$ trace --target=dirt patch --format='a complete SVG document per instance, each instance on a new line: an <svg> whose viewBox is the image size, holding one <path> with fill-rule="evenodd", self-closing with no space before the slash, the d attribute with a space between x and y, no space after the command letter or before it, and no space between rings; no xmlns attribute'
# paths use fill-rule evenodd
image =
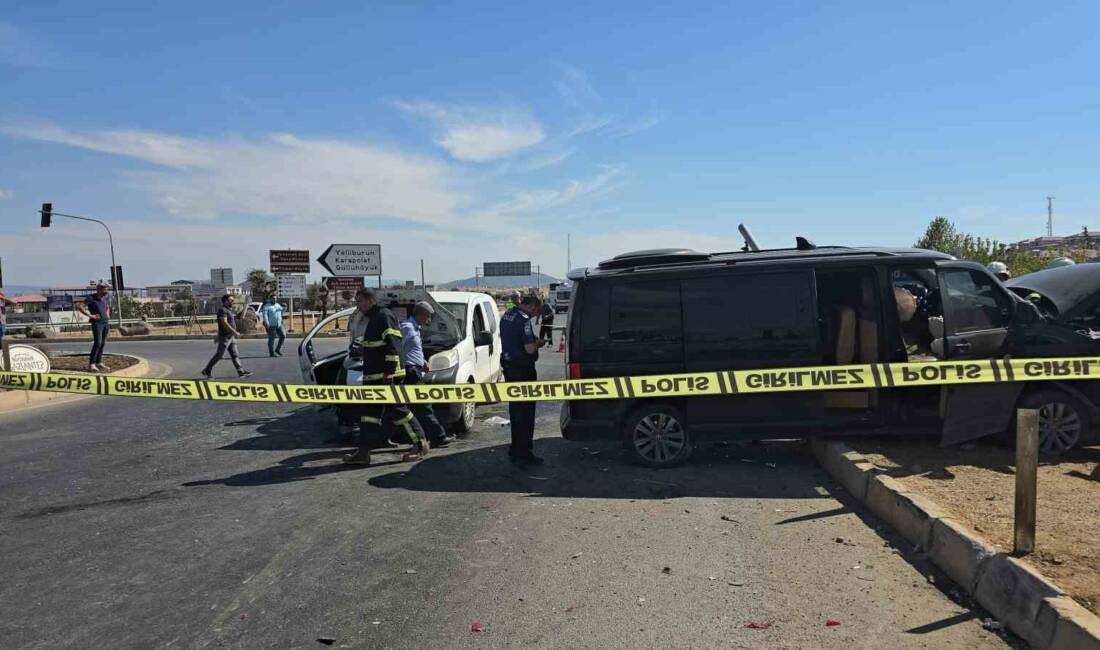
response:
<svg viewBox="0 0 1100 650"><path fill-rule="evenodd" d="M53 371L70 372L88 372L88 355L81 355L66 355L50 356L50 363ZM136 365L140 360L130 356L104 353L102 363L108 367L111 372L113 372Z"/></svg>
<svg viewBox="0 0 1100 650"><path fill-rule="evenodd" d="M1010 552L1013 542L1015 471L1014 450L984 442L942 450L934 440L862 439L847 443L908 487L925 495L1004 550ZM1100 526L1100 447L1078 449L1062 457L1041 457L1038 478L1036 553L1025 558L1093 613L1100 614L1100 555L1097 551L1096 533Z"/></svg>

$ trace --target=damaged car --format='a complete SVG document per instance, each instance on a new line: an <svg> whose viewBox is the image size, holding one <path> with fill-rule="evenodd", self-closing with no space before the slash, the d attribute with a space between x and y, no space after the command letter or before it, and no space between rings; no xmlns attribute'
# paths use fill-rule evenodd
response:
<svg viewBox="0 0 1100 650"><path fill-rule="evenodd" d="M627 253L569 274L574 293L567 333L567 368L572 379L787 367L1098 354L1100 346L1079 331L1090 327L1083 319L1100 305L1097 300L1080 305L1046 284L1033 286L1056 309L1054 321L1016 290L1009 290L984 267L937 252L917 249L820 247L800 237L792 249L757 250L711 253L682 249L662 249ZM742 439L811 436L832 432L890 434L939 432L945 446L1011 430L1017 407L1040 409L1042 451L1056 454L1093 439L1092 424L1098 420L1095 383L1046 381L728 395L565 402L561 414L561 432L567 440L618 439L637 462L654 467L673 465L688 458L697 442L710 438ZM1046 272L1083 272L1080 266Z"/></svg>
<svg viewBox="0 0 1100 650"><path fill-rule="evenodd" d="M424 352L428 367L423 382L432 384L491 383L502 379L499 321L496 305L491 297L483 293L431 291L420 289L377 290L379 302L392 310L399 321L407 318L414 304L422 300L431 305L435 312L432 321L421 330ZM301 374L305 383L327 385L362 384L362 360L348 355L347 349L318 359L313 344L314 337L341 319L347 320L356 316L357 308L349 308L333 314L319 322L304 338L298 349ZM461 433L469 431L475 421L476 405L472 403L436 404L435 413L440 422Z"/></svg>

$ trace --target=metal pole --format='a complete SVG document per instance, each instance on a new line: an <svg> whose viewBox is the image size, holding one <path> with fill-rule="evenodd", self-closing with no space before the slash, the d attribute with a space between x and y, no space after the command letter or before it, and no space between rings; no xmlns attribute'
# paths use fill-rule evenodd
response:
<svg viewBox="0 0 1100 650"><path fill-rule="evenodd" d="M1039 433L1038 410L1030 409L1018 409L1016 419L1017 428L1016 441L1016 477L1014 533L1014 554L1021 555L1033 552L1035 545L1037 489L1037 476Z"/></svg>
<svg viewBox="0 0 1100 650"><path fill-rule="evenodd" d="M97 223L106 229L109 239L109 244L111 259L112 288L115 292L118 323L120 326L122 321L120 294L118 289L115 255L113 244L113 236L107 224L97 219L55 212L51 212L51 216L58 216Z"/></svg>
<svg viewBox="0 0 1100 650"><path fill-rule="evenodd" d="M475 287L478 288L480 287L479 278L479 271L478 267L475 267Z"/></svg>
<svg viewBox="0 0 1100 650"><path fill-rule="evenodd" d="M424 289L426 288L426 284L424 266L424 260L422 259L420 260L421 276L421 288Z"/></svg>
<svg viewBox="0 0 1100 650"><path fill-rule="evenodd" d="M1047 233L1048 237L1053 237L1053 227L1052 204L1052 200L1057 197L1049 196L1045 198L1047 198L1048 204L1048 216Z"/></svg>

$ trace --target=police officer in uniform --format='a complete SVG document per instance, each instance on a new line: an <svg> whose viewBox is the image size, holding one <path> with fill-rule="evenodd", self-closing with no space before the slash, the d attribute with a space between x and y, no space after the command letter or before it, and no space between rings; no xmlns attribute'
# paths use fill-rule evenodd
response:
<svg viewBox="0 0 1100 650"><path fill-rule="evenodd" d="M507 311L501 319L502 367L506 382L533 381L537 379L536 367L539 343L533 327L534 317L539 313L540 301L537 296L527 295L520 299L518 304ZM536 402L509 402L509 411L512 438L509 457L512 462L525 465L539 465L544 461L532 453L536 408Z"/></svg>
<svg viewBox="0 0 1100 650"><path fill-rule="evenodd" d="M401 334L396 317L390 310L379 305L377 296L371 288L360 288L356 296L359 311L367 320L363 335L354 341L363 352L363 385L389 385L403 382L406 372L401 366ZM401 427L412 441L413 449L405 454L402 460L412 460L422 458L430 448L419 424L406 405L394 404L378 405L366 404L360 406L360 438L358 452L343 457L346 464L369 465L371 460L370 447L373 440L387 441L396 427Z"/></svg>

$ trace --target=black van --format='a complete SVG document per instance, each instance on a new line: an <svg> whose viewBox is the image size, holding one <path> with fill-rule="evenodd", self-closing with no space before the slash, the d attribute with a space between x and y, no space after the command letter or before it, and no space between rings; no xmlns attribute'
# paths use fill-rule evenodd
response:
<svg viewBox="0 0 1100 650"><path fill-rule="evenodd" d="M982 266L936 252L913 249L819 247L799 237L797 248L708 254L679 248L631 252L568 274L574 285L568 328L567 367L571 378L928 360L1100 354L1100 343L1076 334L1071 345L1051 332L1054 327L1033 303L1008 290ZM1100 420L1100 382L1044 382L736 395L677 399L636 399L564 402L560 420L563 437L572 440L619 439L639 463L665 467L689 458L694 443L707 436L734 438L798 437L823 433L831 429L888 433L940 430L945 445L1009 430L1015 407L1040 408L1042 449L1055 454L1092 439L1091 423Z"/></svg>

